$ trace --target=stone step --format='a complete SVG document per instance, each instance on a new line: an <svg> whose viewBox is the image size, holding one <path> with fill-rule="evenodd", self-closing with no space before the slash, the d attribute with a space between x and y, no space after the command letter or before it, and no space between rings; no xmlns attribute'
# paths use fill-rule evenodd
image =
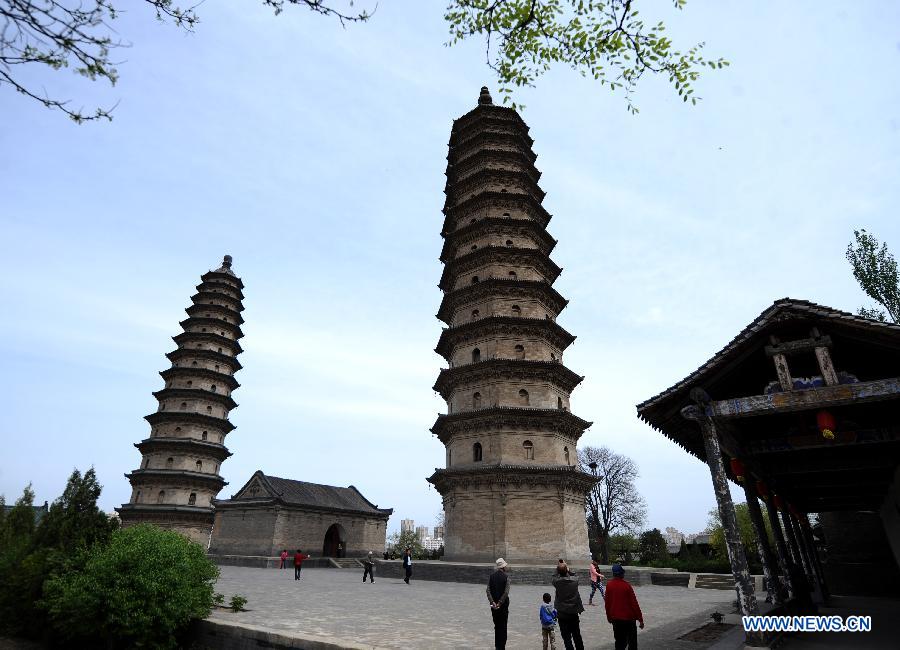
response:
<svg viewBox="0 0 900 650"><path fill-rule="evenodd" d="M349 569L358 569L363 568L362 562L355 558L329 558L334 568Z"/></svg>
<svg viewBox="0 0 900 650"><path fill-rule="evenodd" d="M697 574L695 586L699 589L735 590L735 581L733 576L729 574Z"/></svg>

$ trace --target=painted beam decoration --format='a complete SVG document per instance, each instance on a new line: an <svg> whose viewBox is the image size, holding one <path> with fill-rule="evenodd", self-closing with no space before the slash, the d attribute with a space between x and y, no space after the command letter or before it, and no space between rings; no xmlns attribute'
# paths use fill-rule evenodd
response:
<svg viewBox="0 0 900 650"><path fill-rule="evenodd" d="M790 412L859 403L877 401L900 397L900 377L880 380L790 391L710 402L706 407L706 414L711 417L727 419Z"/></svg>

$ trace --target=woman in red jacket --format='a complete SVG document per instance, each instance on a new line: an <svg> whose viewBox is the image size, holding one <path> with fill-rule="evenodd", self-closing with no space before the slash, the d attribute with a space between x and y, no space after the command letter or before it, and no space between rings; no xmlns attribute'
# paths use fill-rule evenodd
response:
<svg viewBox="0 0 900 650"><path fill-rule="evenodd" d="M613 578L606 583L605 596L605 605L608 622L612 623L616 650L637 650L637 623L642 630L644 626L643 616L632 586L624 578L624 568L620 565L616 564L612 566Z"/></svg>

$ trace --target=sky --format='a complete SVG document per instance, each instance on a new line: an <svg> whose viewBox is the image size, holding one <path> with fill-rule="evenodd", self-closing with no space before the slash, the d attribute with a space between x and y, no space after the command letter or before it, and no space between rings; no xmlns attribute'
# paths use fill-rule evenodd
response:
<svg viewBox="0 0 900 650"><path fill-rule="evenodd" d="M20 75L85 108L116 105L113 121L78 125L0 85L0 292L0 492L11 503L31 481L38 503L58 497L72 468L95 467L103 487L100 506L108 511L130 498L126 473L140 465L134 443L146 437L166 358L200 276L231 253L246 296L239 382L221 499L235 493L257 469L279 477L358 488L371 502L394 509L389 531L405 518L433 527L442 503L425 478L444 462L444 447L428 431L445 403L430 389L444 361L433 350L443 325L436 319L446 149L452 120L474 108L481 85L498 88L478 40L448 49L442 2L381 0L371 22L346 27L293 6L276 16L260 2L204 2L193 34L156 21L149 9L134 2L112 26L131 47L116 51L121 79L114 87L63 72L21 70ZM634 458L641 472L636 484L648 503L648 526L700 532L715 504L708 468L636 418L635 406L695 370L776 299L788 296L851 311L867 303L843 255L855 228L866 228L899 251L900 155L900 5L892 3L690 1L681 13L665 2L640 4L648 24L664 18L677 47L705 41L705 54L732 62L696 81L697 107L682 103L665 79L644 78L634 96L641 113L631 116L622 97L562 67L516 95L532 135L561 276L554 286L571 302L558 321L579 338L566 354L566 365L586 378L572 395L572 412L593 423L579 445L606 446Z"/></svg>

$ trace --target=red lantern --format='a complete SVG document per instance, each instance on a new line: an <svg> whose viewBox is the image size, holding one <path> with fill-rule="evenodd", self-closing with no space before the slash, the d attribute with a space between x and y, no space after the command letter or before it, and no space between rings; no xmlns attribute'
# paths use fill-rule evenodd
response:
<svg viewBox="0 0 900 650"><path fill-rule="evenodd" d="M832 440L835 438L836 422L834 417L828 410L823 410L816 413L817 425L819 430L823 437L828 440Z"/></svg>
<svg viewBox="0 0 900 650"><path fill-rule="evenodd" d="M769 497L769 493L768 489L766 485L763 481L759 480L756 483L756 488L758 496L764 500L762 501L768 502Z"/></svg>
<svg viewBox="0 0 900 650"><path fill-rule="evenodd" d="M776 509L780 511L784 511L784 503L779 495L774 495L773 500L773 504Z"/></svg>
<svg viewBox="0 0 900 650"><path fill-rule="evenodd" d="M738 459L734 458L730 460L730 466L732 473L735 477L738 483L743 483L746 474L744 464Z"/></svg>

